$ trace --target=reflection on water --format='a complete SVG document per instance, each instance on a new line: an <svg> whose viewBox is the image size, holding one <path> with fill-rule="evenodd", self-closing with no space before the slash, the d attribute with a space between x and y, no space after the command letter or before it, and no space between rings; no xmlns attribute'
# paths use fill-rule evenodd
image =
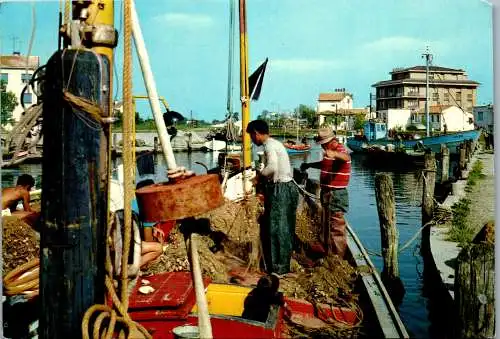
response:
<svg viewBox="0 0 500 339"><path fill-rule="evenodd" d="M374 176L377 171L362 167L360 156L352 155L352 175L349 187L350 207L347 217L349 222L367 249L380 254L380 230L375 198L374 183ZM429 326L427 305L427 298L422 295L423 282L421 274L422 270L422 260L419 252L420 236L412 245L400 254L399 259L400 274L406 289L406 295L399 309L403 320L413 337L429 337ZM422 194L422 186L419 182L419 175L413 172L391 173L396 197L396 215L400 238L399 243L403 244L411 238L419 228L421 224L421 212L418 203ZM216 166L219 153L209 153L197 152L195 153L175 153L177 164L191 169L198 174L204 174L206 170L199 162L210 168ZM41 180L41 165L24 165L17 169L2 171L2 187L12 185L20 174L28 173L36 177L38 187ZM293 166L298 168L302 162L320 161L322 154L322 149L315 145L308 154L295 155L290 158ZM163 158L160 154L156 159L155 174L141 178L151 177L157 182L167 181L166 173L167 169ZM382 259L377 256L372 256L372 260L378 269L382 270ZM309 169L308 173L311 178L319 178L319 171L315 169ZM260 148L254 147L254 160L258 159L256 152ZM118 160L115 165L122 162Z"/></svg>

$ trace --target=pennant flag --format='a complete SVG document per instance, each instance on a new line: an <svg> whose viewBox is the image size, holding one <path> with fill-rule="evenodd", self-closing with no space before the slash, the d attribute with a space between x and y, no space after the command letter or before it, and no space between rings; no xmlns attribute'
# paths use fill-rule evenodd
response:
<svg viewBox="0 0 500 339"><path fill-rule="evenodd" d="M255 72L249 77L250 99L253 100L258 100L260 95L261 90L265 72L268 60L268 58L267 57L263 64L259 66Z"/></svg>

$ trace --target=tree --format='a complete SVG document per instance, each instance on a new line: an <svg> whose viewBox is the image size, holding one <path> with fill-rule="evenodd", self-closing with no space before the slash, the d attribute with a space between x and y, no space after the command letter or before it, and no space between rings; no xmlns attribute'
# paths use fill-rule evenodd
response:
<svg viewBox="0 0 500 339"><path fill-rule="evenodd" d="M140 116L139 112L135 112L135 124L137 125L143 123L141 122L145 122L144 121Z"/></svg>
<svg viewBox="0 0 500 339"><path fill-rule="evenodd" d="M316 114L316 110L313 108L303 104L300 104L298 108L299 116L302 119L307 119L307 123L309 127L315 127L316 121L317 119Z"/></svg>
<svg viewBox="0 0 500 339"><path fill-rule="evenodd" d="M1 113L0 118L2 124L9 122L11 120L13 111L18 104L16 97L14 93L6 90L6 84L4 81L0 81L0 91L1 95L0 99L1 103L0 108L1 106Z"/></svg>
<svg viewBox="0 0 500 339"><path fill-rule="evenodd" d="M366 121L364 116L361 114L357 115L356 114L354 121L354 126L353 126L355 130L359 130L364 128L364 125Z"/></svg>

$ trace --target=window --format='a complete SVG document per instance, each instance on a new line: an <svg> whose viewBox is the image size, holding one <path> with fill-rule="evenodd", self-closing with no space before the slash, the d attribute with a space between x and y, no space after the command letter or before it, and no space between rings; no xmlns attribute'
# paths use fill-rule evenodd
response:
<svg viewBox="0 0 500 339"><path fill-rule="evenodd" d="M21 74L21 81L25 84L29 82L32 76L31 74L25 73L23 74Z"/></svg>
<svg viewBox="0 0 500 339"><path fill-rule="evenodd" d="M449 102L449 93L444 93L444 100L445 102Z"/></svg>
<svg viewBox="0 0 500 339"><path fill-rule="evenodd" d="M23 102L26 104L31 104L32 102L32 94L30 93L24 93L23 98Z"/></svg>
<svg viewBox="0 0 500 339"><path fill-rule="evenodd" d="M473 97L472 94L467 94L467 101L471 102Z"/></svg>
<svg viewBox="0 0 500 339"><path fill-rule="evenodd" d="M8 73L1 73L0 80L0 81L4 81L4 82L8 83Z"/></svg>
<svg viewBox="0 0 500 339"><path fill-rule="evenodd" d="M439 94L438 92L434 92L433 95L432 100L437 101L439 101Z"/></svg>
<svg viewBox="0 0 500 339"><path fill-rule="evenodd" d="M477 116L477 120L479 121L483 121L483 112L478 112Z"/></svg>

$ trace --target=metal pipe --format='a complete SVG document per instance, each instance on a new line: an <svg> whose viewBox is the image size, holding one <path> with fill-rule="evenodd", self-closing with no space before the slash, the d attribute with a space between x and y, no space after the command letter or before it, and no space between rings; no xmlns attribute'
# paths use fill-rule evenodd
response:
<svg viewBox="0 0 500 339"><path fill-rule="evenodd" d="M151 69L149 58L145 45L136 10L134 1L132 1L131 12L132 10L132 31L137 53L142 71L146 89L149 97L149 101L153 114L158 132L163 154L167 163L168 169L175 169L177 166L170 141L170 137L167 131L163 118L160 107L159 99L155 82Z"/></svg>

